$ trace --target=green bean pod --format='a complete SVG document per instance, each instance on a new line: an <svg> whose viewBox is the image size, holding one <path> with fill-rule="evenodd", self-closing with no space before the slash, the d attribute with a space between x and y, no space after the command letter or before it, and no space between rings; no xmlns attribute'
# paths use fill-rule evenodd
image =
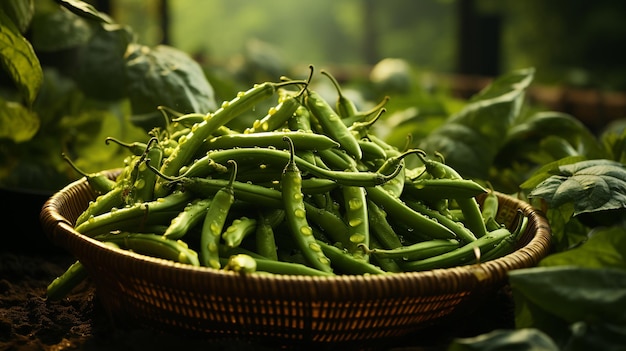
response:
<svg viewBox="0 0 626 351"><path fill-rule="evenodd" d="M53 280L47 287L46 293L47 295L47 299L53 301L60 300L66 296L77 286L87 278L88 272L80 261L75 261L63 274Z"/></svg>
<svg viewBox="0 0 626 351"><path fill-rule="evenodd" d="M99 195L95 200L90 202L87 207L77 218L74 225L76 227L82 224L91 218L102 214L111 211L111 209L116 208L124 204L123 194L125 190L125 186L119 186L102 195Z"/></svg>
<svg viewBox="0 0 626 351"><path fill-rule="evenodd" d="M226 246L231 248L239 246L244 239L248 236L252 234L256 231L257 223L257 219L244 216L234 220L224 231L221 236Z"/></svg>
<svg viewBox="0 0 626 351"><path fill-rule="evenodd" d="M480 208L475 198L457 198L456 201L463 212L466 225L477 238L484 236L487 234L485 223L484 223ZM453 168L443 162L426 159L424 151L419 150L422 152L416 153L424 165L427 172L433 176L434 178L463 179Z"/></svg>
<svg viewBox="0 0 626 351"><path fill-rule="evenodd" d="M284 169L281 179L282 199L285 212L285 217L294 240L303 254L306 258L308 263L313 267L326 272L332 272L329 259L324 254L319 245L315 240L312 229L307 220L303 194L301 190L301 174L294 160L295 152L292 141L286 136L284 141L288 141L290 148L290 158Z"/></svg>
<svg viewBox="0 0 626 351"><path fill-rule="evenodd" d="M206 140L202 147L202 151L209 151L218 149L222 149L242 147L279 147L284 144L283 137L288 135L293 141L296 149L316 150L339 147L339 144L325 135L312 133L301 131L272 131L268 132L258 132L251 134L236 134L219 136Z"/></svg>
<svg viewBox="0 0 626 351"><path fill-rule="evenodd" d="M211 267L217 269L221 267L219 259L219 246L221 235L227 216L234 201L234 189L233 184L235 180L237 171L237 163L234 161L227 162L232 165L233 170L227 184L216 193L205 215L201 232L200 245L200 261L203 266Z"/></svg>
<svg viewBox="0 0 626 351"><path fill-rule="evenodd" d="M116 187L117 183L102 172L91 173L87 173L78 168L74 163L67 155L63 153L62 156L69 165L73 169L78 173L84 177L92 189L97 195L101 195L107 193Z"/></svg>
<svg viewBox="0 0 626 351"><path fill-rule="evenodd" d="M305 103L313 115L320 124L325 133L332 139L338 142L342 148L357 160L362 159L362 152L357 140L354 136L348 129L341 119L333 109L317 92L308 90L305 99Z"/></svg>
<svg viewBox="0 0 626 351"><path fill-rule="evenodd" d="M382 247L386 249L393 249L402 246L402 242L397 234L389 223L386 218L387 216L386 212L379 207L375 202L368 200L368 219L372 234L372 237L376 238Z"/></svg>
<svg viewBox="0 0 626 351"><path fill-rule="evenodd" d="M357 108L353 101L349 99L344 95L340 85L336 78L332 75L326 71L322 70L321 73L328 77L331 81L338 93L338 97L336 103L336 110L338 114L341 118L347 118L355 116L358 112Z"/></svg>
<svg viewBox="0 0 626 351"><path fill-rule="evenodd" d="M402 193L419 200L432 201L443 199L449 199L472 198L487 192L487 190L475 181L466 179L431 178L433 179L420 179L406 182Z"/></svg>
<svg viewBox="0 0 626 351"><path fill-rule="evenodd" d="M341 191L343 196L345 212L344 214L346 223L348 224L348 229L347 233L348 238L346 247L349 253L358 259L368 261L368 257L365 251L358 249L359 245L369 245L370 237L370 230L369 225L367 199L365 189L361 187L347 186L342 186Z"/></svg>
<svg viewBox="0 0 626 351"><path fill-rule="evenodd" d="M360 259L356 258L347 251L341 249L333 245L328 244L317 239L317 244L320 246L324 253L330 260L332 266L336 268L344 274L358 275L365 274L388 274L379 267Z"/></svg>
<svg viewBox="0 0 626 351"><path fill-rule="evenodd" d="M100 241L113 243L124 249L131 250L137 253L165 259L195 266L199 266L198 255L194 250L190 249L186 243L180 240L174 240L165 238L161 235L146 233L136 233L123 232L119 233L110 233L94 237Z"/></svg>
<svg viewBox="0 0 626 351"><path fill-rule="evenodd" d="M475 250L479 250L480 254L487 252L497 246L503 240L510 236L511 232L505 228L501 228L488 233L488 234L458 248L440 255L435 256L420 260L403 262L399 263L405 271L420 271L441 268L449 268L455 266L470 264L477 261Z"/></svg>
<svg viewBox="0 0 626 351"><path fill-rule="evenodd" d="M278 87L286 85L300 83L296 81L291 81L287 82L276 83L266 82L262 84L258 84L245 92L240 93L233 99L229 101L225 101L219 109L209 115L201 122L194 125L191 129L190 133L180 138L177 146L173 151L171 155L165 159L160 169L161 173L167 176L173 176L178 174L181 167L188 163L196 153L203 142L216 130L255 105L261 101L273 95ZM156 195L161 196L165 192L161 183L157 182Z"/></svg>
<svg viewBox="0 0 626 351"><path fill-rule="evenodd" d="M284 219L284 211L280 209L268 211L260 211L258 217L258 222L255 231L255 240L257 252L268 259L278 261L276 242L274 232L274 227Z"/></svg>
<svg viewBox="0 0 626 351"><path fill-rule="evenodd" d="M406 261L419 260L443 254L451 251L460 247L461 243L457 240L453 239L435 239L416 243L410 245L402 246L392 249L370 249L366 247L362 247L365 252L378 258L389 258L398 259Z"/></svg>
<svg viewBox="0 0 626 351"><path fill-rule="evenodd" d="M176 217L172 219L163 236L169 239L175 240L180 239L192 228L202 222L205 217L205 213L213 200L210 198L196 198L191 203L187 204L184 208Z"/></svg>
<svg viewBox="0 0 626 351"><path fill-rule="evenodd" d="M416 231L422 233L430 238L445 239L452 239L456 238L456 234L449 228L429 218L408 206L398 198L390 194L385 190L380 187L366 187L368 198L370 199L392 216L412 227Z"/></svg>
<svg viewBox="0 0 626 351"><path fill-rule="evenodd" d="M150 217L161 212L181 210L192 198L192 195L188 192L175 191L169 195L152 201L130 205L119 209L113 208L109 211L96 216L91 216L85 221L79 225L75 226L75 230L80 233L88 236L101 233L109 228L114 229L121 221L128 221L140 223L146 222Z"/></svg>
<svg viewBox="0 0 626 351"><path fill-rule="evenodd" d="M404 201L408 206L418 212L434 220L450 229L453 233L454 232L457 239L465 243L471 242L477 240L474 234L460 222L456 222L450 218L436 210L430 208L422 203L415 201Z"/></svg>

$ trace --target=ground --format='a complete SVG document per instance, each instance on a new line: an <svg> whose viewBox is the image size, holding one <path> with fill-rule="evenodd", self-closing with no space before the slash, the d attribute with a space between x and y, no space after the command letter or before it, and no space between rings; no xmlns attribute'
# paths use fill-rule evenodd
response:
<svg viewBox="0 0 626 351"><path fill-rule="evenodd" d="M271 350L271 348L242 341L205 341L142 328L130 329L115 328L98 301L97 292L89 280L85 281L63 300L50 302L46 298L46 287L56 277L63 273L75 259L68 253L50 243L39 226L38 217L42 198L33 199L21 197L22 203L3 210L3 221L8 224L3 233L3 244L0 250L0 350L41 350L50 351L73 350L101 351L108 350L171 350L183 347L187 350ZM429 351L444 350L451 338L475 335L498 328L509 328L513 326L512 311L512 301L508 290L506 286L487 298L486 303L478 307L475 313L458 320L439 325L384 345L383 350L402 350ZM3 193L1 199L16 195Z"/></svg>

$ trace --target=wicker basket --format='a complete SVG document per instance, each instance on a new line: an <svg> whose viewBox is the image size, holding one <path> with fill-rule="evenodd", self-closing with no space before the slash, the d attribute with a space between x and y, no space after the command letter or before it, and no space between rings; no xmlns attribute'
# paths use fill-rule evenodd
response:
<svg viewBox="0 0 626 351"><path fill-rule="evenodd" d="M307 343L365 343L400 337L434 324L471 306L485 294L505 286L508 270L532 267L549 252L550 228L544 216L526 203L499 193L500 205L498 221L510 225L518 208L529 216L529 224L517 251L502 258L480 264L421 272L374 276L340 276L332 277L244 275L201 267L195 267L110 248L73 230L73 222L95 196L85 180L78 180L59 191L46 202L41 212L41 220L44 230L51 241L72 253L87 268L101 302L114 319L168 331L199 334L208 338L233 338L284 345Z"/></svg>

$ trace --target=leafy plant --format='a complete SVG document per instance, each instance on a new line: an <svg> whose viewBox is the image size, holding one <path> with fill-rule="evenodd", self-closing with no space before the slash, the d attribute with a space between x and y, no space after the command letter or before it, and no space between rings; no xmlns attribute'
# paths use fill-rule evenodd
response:
<svg viewBox="0 0 626 351"><path fill-rule="evenodd" d="M98 11L88 3L76 0L8 0L2 2L0 14L0 62L8 79L0 84L0 182L4 186L49 191L54 191L77 176L60 157L61 153L67 153L83 169L105 169L119 165L125 155L122 149L105 146L103 140L108 136L131 140L145 138L145 131L165 123L159 107L164 106L182 113L195 112L210 112L216 108L214 92L201 67L185 53L168 46L147 47L139 42L131 28L117 24L107 15Z"/></svg>
<svg viewBox="0 0 626 351"><path fill-rule="evenodd" d="M509 275L516 311L516 330L494 330L483 335L454 340L449 346L449 351L480 350L618 350L626 343L626 321L623 316L623 308L626 304L626 220L626 163L626 130L618 125L597 136L573 116L558 112L540 110L525 101L525 93L532 82L534 69L523 69L498 77L487 87L473 97L461 108L446 117L405 124L401 131L414 135L411 147L419 147L431 153L441 152L447 163L456 168L466 177L491 184L496 190L524 199L545 213L551 227L554 250L534 268L512 271ZM426 134L420 129L425 125L433 131ZM390 117L386 123L394 123L396 117Z"/></svg>

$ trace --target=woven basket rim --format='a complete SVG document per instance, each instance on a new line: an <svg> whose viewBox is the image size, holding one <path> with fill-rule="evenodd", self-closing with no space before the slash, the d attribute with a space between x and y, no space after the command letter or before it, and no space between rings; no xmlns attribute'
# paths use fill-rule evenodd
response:
<svg viewBox="0 0 626 351"><path fill-rule="evenodd" d="M332 276L316 276L281 274L268 275L264 274L247 274L246 279L262 282L280 282L307 281L319 283L331 283L340 281L358 285L363 283L413 279L435 276L439 279L443 279L449 274L454 274L457 278L481 281L486 275L501 274L495 280L502 279L508 270L530 267L537 263L539 259L546 255L549 249L551 238L551 230L546 218L540 211L526 202L496 191L498 197L513 203L527 215L532 215L537 227L534 235L524 246L505 256L485 262L447 268L439 268L425 271L356 275L340 274ZM194 266L111 247L102 242L84 235L75 231L71 220L62 216L59 212L59 199L78 187L87 185L86 179L82 178L70 183L50 197L43 206L40 218L44 229L50 240L54 243L63 246L59 235L65 239L72 238L93 249L102 250L110 254L120 255L138 262L157 266L162 269L173 269L179 272L188 272L194 274L203 274L210 276L229 278L240 278L240 274L232 271L218 270L208 267ZM119 169L104 170L112 177L118 173ZM76 252L70 252L78 256Z"/></svg>

